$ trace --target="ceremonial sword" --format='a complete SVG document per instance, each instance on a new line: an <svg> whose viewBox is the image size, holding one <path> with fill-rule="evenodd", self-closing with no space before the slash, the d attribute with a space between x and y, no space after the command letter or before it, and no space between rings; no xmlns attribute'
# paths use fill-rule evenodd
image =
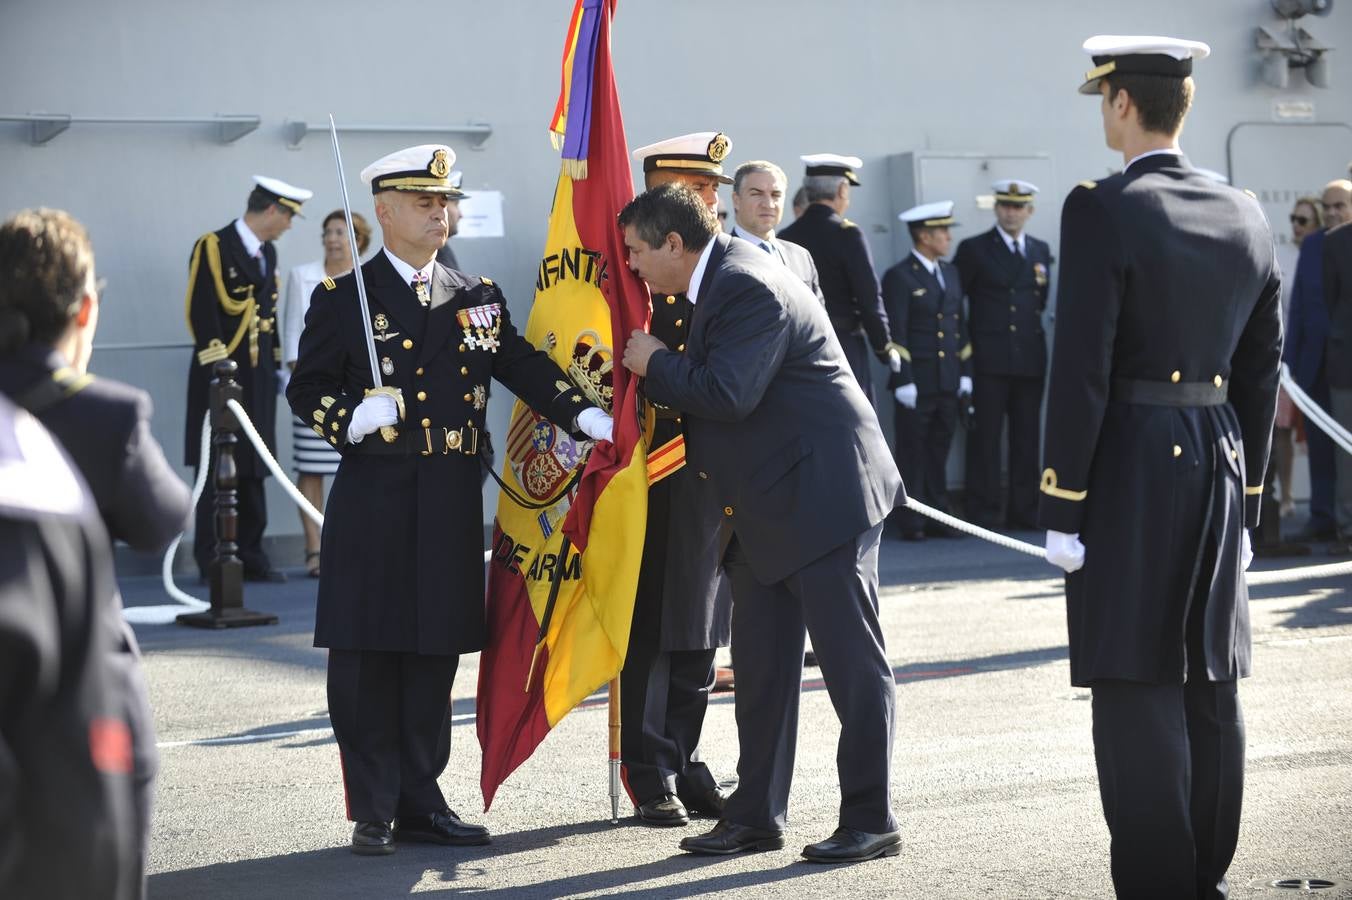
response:
<svg viewBox="0 0 1352 900"><path fill-rule="evenodd" d="M405 409L400 388L384 386L375 348L368 300L360 263L359 253L334 117L329 114L330 128L335 161L340 186L347 233L353 265L353 272L356 284L362 323L362 331L367 351L373 386L365 392L366 396L383 394L393 397L396 403L399 419L404 420ZM387 443L392 443L398 438L398 430L393 426L382 426L380 430L381 438Z"/></svg>

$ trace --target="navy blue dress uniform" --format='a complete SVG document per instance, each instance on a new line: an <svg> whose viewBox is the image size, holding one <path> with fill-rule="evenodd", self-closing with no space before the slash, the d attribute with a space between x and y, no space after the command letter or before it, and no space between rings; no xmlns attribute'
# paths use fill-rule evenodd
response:
<svg viewBox="0 0 1352 900"><path fill-rule="evenodd" d="M139 824L134 744L123 689L136 661L121 654L117 645L121 624L109 542L93 501L70 462L38 421L0 397L0 684L5 685L5 702L0 705L0 872L0 896L130 900L144 896L142 869L145 835Z"/></svg>
<svg viewBox="0 0 1352 900"><path fill-rule="evenodd" d="M815 264L830 321L854 374L866 396L873 397L870 351L880 360L886 361L892 337L867 239L857 224L844 218L822 202L810 203L799 218L778 233L778 237L808 250ZM860 184L856 171L862 164L858 158L819 154L805 156L807 175L841 175L852 185Z"/></svg>
<svg viewBox="0 0 1352 900"><path fill-rule="evenodd" d="M961 277L955 266L941 259L930 262L914 251L883 274L883 296L902 360L900 371L892 374L889 389L914 383L917 392L914 410L894 401L894 434L897 462L911 495L936 509L947 510L946 465L958 419L959 392L964 375L970 379L973 350L964 315ZM954 224L951 201L922 205L901 214L902 221L927 227L947 227ZM948 532L927 525L927 520L914 510L898 509L894 519L905 537L920 538L926 530L942 535Z"/></svg>
<svg viewBox="0 0 1352 900"><path fill-rule="evenodd" d="M736 712L740 745L739 783L712 833L682 841L681 848L698 853L725 853L757 846L782 846L797 734L804 640L809 633L842 728L837 758L841 791L840 826L873 836L869 854L894 853L896 823L888 796L895 688L877 616L877 550L883 519L906 495L873 410L854 379L821 305L798 277L745 241L716 233L707 245L686 352L657 351L648 360L646 382L650 398L681 410L688 443L687 466L710 485L722 517L723 562L732 584L737 674Z"/></svg>
<svg viewBox="0 0 1352 900"><path fill-rule="evenodd" d="M973 402L975 413L967 445L966 512L971 519L989 524L999 523L1005 506L1004 522L1013 528L1035 528L1038 497L1038 445L1047 356L1042 316L1048 300L1052 260L1049 244L1024 232L1012 239L998 227L961 241L954 257L968 305L969 327L973 350ZM998 204L1028 205L1038 190L1027 182L1003 180L993 185ZM1002 492L1002 434L1007 420L1009 431L1008 490Z"/></svg>
<svg viewBox="0 0 1352 900"><path fill-rule="evenodd" d="M187 324L195 349L188 376L184 464L195 468L200 464L202 422L209 407L209 388L215 363L230 358L238 364L236 379L243 391L242 403L267 447L275 454L275 424L281 349L277 336L278 267L276 249L271 241L258 241L241 218L196 240L190 259L186 304ZM236 444L239 555L247 577L262 577L273 570L261 544L267 521L263 481L268 471L248 440ZM197 507L193 550L199 571L205 576L215 554L215 499L213 479L209 477ZM255 176L255 195L263 195L294 215L313 193L271 178Z"/></svg>
<svg viewBox="0 0 1352 900"><path fill-rule="evenodd" d="M1112 838L1112 873L1120 897L1225 897L1225 877L1237 840L1243 777L1244 735L1236 683L1250 673L1250 633L1247 590L1242 573L1242 530L1256 526L1274 419L1282 338L1279 277L1270 230L1254 197L1199 174L1175 148L1140 154L1117 175L1073 188L1062 209L1060 296L1048 392L1039 516L1052 550L1055 533L1078 534L1084 545L1083 568L1065 567L1072 683L1093 689L1094 744L1104 811ZM1090 94L1109 73L1150 73L1183 79L1207 46L1173 39L1103 37L1085 42L1096 66L1085 79Z"/></svg>
<svg viewBox="0 0 1352 900"><path fill-rule="evenodd" d="M653 824L680 825L694 812L717 815L723 802L716 778L700 757L699 746L710 690L714 687L716 649L730 644L731 594L719 564L718 530L722 519L706 483L689 466L679 465L650 486L645 540L628 647L621 677L621 754L623 782L640 819ZM673 167L730 182L721 165L732 144L722 133L702 132L669 139L637 149L633 154L647 173ZM653 294L650 303L650 332L675 352L684 352L694 309L686 294ZM656 420L648 457L678 460L684 457L685 432L679 410L655 404ZM668 797L678 797L683 812Z"/></svg>
<svg viewBox="0 0 1352 900"><path fill-rule="evenodd" d="M361 267L372 320L363 322L354 273L321 283L313 295L287 395L292 410L343 455L330 492L321 549L326 561L319 582L314 643L329 650L328 687L331 719L340 751L349 820L387 829L371 850L353 839L356 852L389 852L389 821L443 823L449 811L436 781L449 759L448 702L459 655L482 649L485 639L483 539L479 449L485 438L487 385L495 377L536 410L572 432L579 412L592 406L552 361L515 331L502 291L489 278L471 278L429 260L430 284L415 286L401 275L386 248ZM361 173L374 192L443 193L453 153L442 145L424 145L384 157ZM376 432L349 442L353 413L373 385L366 333L372 334L384 385L400 390L405 413L392 443ZM454 819L452 843L487 843L487 830Z"/></svg>

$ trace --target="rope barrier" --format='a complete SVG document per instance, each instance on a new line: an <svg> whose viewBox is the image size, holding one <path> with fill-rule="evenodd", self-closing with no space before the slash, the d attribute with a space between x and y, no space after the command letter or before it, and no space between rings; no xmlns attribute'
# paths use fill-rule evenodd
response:
<svg viewBox="0 0 1352 900"><path fill-rule="evenodd" d="M1312 421L1346 452L1352 453L1352 435L1345 429L1325 410L1320 407L1295 381L1290 374L1288 366L1283 362L1281 369L1281 384L1296 405L1308 419Z"/></svg>
<svg viewBox="0 0 1352 900"><path fill-rule="evenodd" d="M296 487L282 469L265 444L243 406L236 399L228 399L226 405L235 416L245 434L249 439L255 450L278 482L306 516L318 526L323 527L324 517Z"/></svg>

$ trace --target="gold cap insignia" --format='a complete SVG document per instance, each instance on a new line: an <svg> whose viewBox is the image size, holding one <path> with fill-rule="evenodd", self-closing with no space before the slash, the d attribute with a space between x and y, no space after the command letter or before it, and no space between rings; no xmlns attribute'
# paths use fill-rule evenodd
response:
<svg viewBox="0 0 1352 900"><path fill-rule="evenodd" d="M720 163L727 155L730 149L730 142L726 135L719 133L710 141L707 150L707 154L710 160L715 163Z"/></svg>
<svg viewBox="0 0 1352 900"><path fill-rule="evenodd" d="M445 150L439 149L434 152L431 162L428 164L428 170L431 175L437 178L445 178L449 175L451 167L447 159Z"/></svg>

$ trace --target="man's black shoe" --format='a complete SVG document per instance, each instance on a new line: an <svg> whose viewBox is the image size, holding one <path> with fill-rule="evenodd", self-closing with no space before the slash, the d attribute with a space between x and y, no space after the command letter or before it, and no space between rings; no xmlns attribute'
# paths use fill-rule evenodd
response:
<svg viewBox="0 0 1352 900"><path fill-rule="evenodd" d="M680 841L679 848L684 851L704 855L729 855L748 850L776 850L784 848L785 840L782 832L748 827L721 820L711 831L703 835L685 838Z"/></svg>
<svg viewBox="0 0 1352 900"><path fill-rule="evenodd" d="M635 806L635 815L642 824L657 827L685 826L689 820L689 815L685 806L679 798L669 794L663 794L651 800Z"/></svg>
<svg viewBox="0 0 1352 900"><path fill-rule="evenodd" d="M284 573L276 569L271 568L260 570L245 570L243 576L244 581L248 582L287 583L287 577Z"/></svg>
<svg viewBox="0 0 1352 900"><path fill-rule="evenodd" d="M351 850L354 854L363 855L387 855L395 852L392 834L389 824L378 821L376 822L359 822L355 825L351 841Z"/></svg>
<svg viewBox="0 0 1352 900"><path fill-rule="evenodd" d="M879 834L866 833L841 826L831 837L803 848L802 855L811 862L831 863L856 862L886 856L897 856L900 852L900 835L895 831Z"/></svg>
<svg viewBox="0 0 1352 900"><path fill-rule="evenodd" d="M690 817L696 817L717 819L721 818L728 797L730 792L718 787L711 789L683 789L678 792L679 801L683 803Z"/></svg>
<svg viewBox="0 0 1352 900"><path fill-rule="evenodd" d="M807 650L804 655L803 664L804 668L814 667L818 667L818 660L814 650Z"/></svg>
<svg viewBox="0 0 1352 900"><path fill-rule="evenodd" d="M428 815L404 816L395 820L394 840L420 842L459 846L477 846L489 844L491 839L488 829L481 825L464 823L452 809Z"/></svg>

